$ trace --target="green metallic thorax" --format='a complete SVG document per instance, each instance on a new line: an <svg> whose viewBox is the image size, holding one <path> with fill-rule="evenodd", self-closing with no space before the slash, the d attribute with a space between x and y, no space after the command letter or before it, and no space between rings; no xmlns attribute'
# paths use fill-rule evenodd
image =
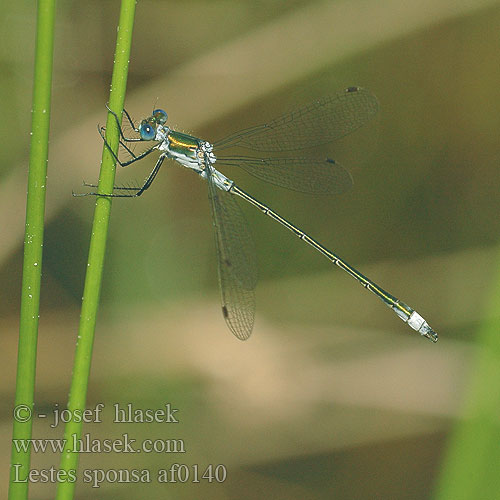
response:
<svg viewBox="0 0 500 500"><path fill-rule="evenodd" d="M168 136L168 142L169 150L174 157L183 155L191 158L196 159L196 154L201 142L203 142L195 137L183 133L170 130Z"/></svg>

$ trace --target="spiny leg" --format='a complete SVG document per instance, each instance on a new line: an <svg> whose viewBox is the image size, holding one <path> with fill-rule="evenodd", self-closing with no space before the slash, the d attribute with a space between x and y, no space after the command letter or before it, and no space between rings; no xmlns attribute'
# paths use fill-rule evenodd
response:
<svg viewBox="0 0 500 500"><path fill-rule="evenodd" d="M125 114L132 128L135 132L139 133L139 129L135 127L135 126L129 114L125 108L124 107L123 111Z"/></svg>
<svg viewBox="0 0 500 500"><path fill-rule="evenodd" d="M96 192L84 193L72 193L74 197L89 196L119 197L127 197L129 198L141 196L143 192L147 190L151 185L155 178L166 156L162 154L158 159L153 169L141 187L125 187L114 186L113 189L131 191L135 190L135 193L119 194L114 193L110 194L104 194ZM97 187L96 185L84 184L89 187Z"/></svg>
<svg viewBox="0 0 500 500"><path fill-rule="evenodd" d="M120 139L119 142L121 147L122 147L128 152L132 159L133 158L137 158L137 157L134 152L130 149L122 139Z"/></svg>
<svg viewBox="0 0 500 500"><path fill-rule="evenodd" d="M140 138L128 138L124 136L122 128L119 117L118 116L114 111L110 109L108 105L106 104L107 109L114 117L118 127L120 135L124 141L131 142L137 142L143 140ZM135 126L128 112L124 109L123 110L134 132L139 133L139 131Z"/></svg>
<svg viewBox="0 0 500 500"><path fill-rule="evenodd" d="M107 148L113 156L116 161L121 167L125 167L136 162L137 161L142 159L148 155L157 148L156 144L139 155L136 156L129 148L120 141L120 144L122 144L128 152L132 155L132 159L125 162L120 161L117 155L112 149L107 141L103 132L104 127L98 127L99 132ZM139 141L143 141L140 138Z"/></svg>
<svg viewBox="0 0 500 500"><path fill-rule="evenodd" d="M132 158L136 158L136 156L134 152L126 145L124 141L120 138L119 142L120 146L126 150ZM98 131L101 136L101 137L104 141L105 136L104 133L106 129L105 127L98 124Z"/></svg>
<svg viewBox="0 0 500 500"><path fill-rule="evenodd" d="M114 185L116 186L113 186L113 190L122 190L137 191L141 188L140 187L128 185L128 186L123 185L121 186ZM82 183L83 186L91 188L98 188L97 184L86 183L88 182L84 181ZM87 194L83 194L81 195L85 195ZM94 193L89 193L92 194Z"/></svg>

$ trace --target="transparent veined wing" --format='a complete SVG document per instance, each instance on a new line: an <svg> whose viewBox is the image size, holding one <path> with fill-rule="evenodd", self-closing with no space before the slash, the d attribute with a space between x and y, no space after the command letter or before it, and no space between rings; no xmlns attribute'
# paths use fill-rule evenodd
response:
<svg viewBox="0 0 500 500"><path fill-rule="evenodd" d="M349 172L342 166L333 160L323 160L311 158L256 158L240 156L217 157L217 165L230 166L238 166L257 178L281 187L310 194L342 194L351 188L353 181Z"/></svg>
<svg viewBox="0 0 500 500"><path fill-rule="evenodd" d="M272 152L297 150L322 145L340 138L356 130L368 121L378 111L378 100L368 91L358 87L351 87L339 93L320 99L308 105L285 114L267 123L240 131L214 143L214 148L219 149L238 146L255 150Z"/></svg>
<svg viewBox="0 0 500 500"><path fill-rule="evenodd" d="M233 196L225 191L220 190L214 185L209 166L207 174L208 191L215 235L219 282L221 293L223 315L232 333L241 340L247 340L252 332L255 313L255 300L254 291L257 281L257 266L254 245L247 223L241 210Z"/></svg>

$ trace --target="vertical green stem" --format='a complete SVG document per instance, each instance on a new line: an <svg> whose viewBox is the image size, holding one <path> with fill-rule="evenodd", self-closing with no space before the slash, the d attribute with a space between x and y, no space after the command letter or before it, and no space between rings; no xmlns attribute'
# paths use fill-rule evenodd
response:
<svg viewBox="0 0 500 500"><path fill-rule="evenodd" d="M94 216L79 328L68 407L71 413L85 409L95 329L101 286L111 206L111 198L97 197ZM109 104L110 108L120 117L124 104L136 0L122 0ZM66 424L64 436L66 443L61 459L60 467L62 474L57 490L56 500L69 500L73 498L75 486L73 479L78 465L78 453L72 449L72 441L81 437L83 423L72 420ZM111 193L113 189L115 170L115 161L107 148L103 147L98 193ZM114 117L109 113L106 128L106 138L111 148L116 152L119 142L119 131Z"/></svg>
<svg viewBox="0 0 500 500"><path fill-rule="evenodd" d="M439 500L459 500L500 498L500 321L494 317L500 303L500 268L490 295L486 320L480 329L478 337L478 353L467 394L466 404L463 419L457 424L449 445L435 498Z"/></svg>
<svg viewBox="0 0 500 500"><path fill-rule="evenodd" d="M38 0L32 118L32 132L29 163L23 270L17 371L9 495L9 500L22 500L28 497L28 482L27 477L30 467L30 450L18 450L14 444L31 439L32 434L38 325L43 242L46 181L48 156L54 35L55 0Z"/></svg>

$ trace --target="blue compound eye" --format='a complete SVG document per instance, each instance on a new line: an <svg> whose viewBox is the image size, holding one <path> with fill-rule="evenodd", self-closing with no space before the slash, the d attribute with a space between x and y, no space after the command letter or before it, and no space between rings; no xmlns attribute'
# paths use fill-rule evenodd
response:
<svg viewBox="0 0 500 500"><path fill-rule="evenodd" d="M152 140L155 138L156 134L156 130L151 124L147 122L142 122L139 128L139 132L143 140Z"/></svg>
<svg viewBox="0 0 500 500"><path fill-rule="evenodd" d="M156 122L162 125L166 123L168 117L166 112L164 110L160 109L157 109L153 111L153 117L155 118Z"/></svg>

